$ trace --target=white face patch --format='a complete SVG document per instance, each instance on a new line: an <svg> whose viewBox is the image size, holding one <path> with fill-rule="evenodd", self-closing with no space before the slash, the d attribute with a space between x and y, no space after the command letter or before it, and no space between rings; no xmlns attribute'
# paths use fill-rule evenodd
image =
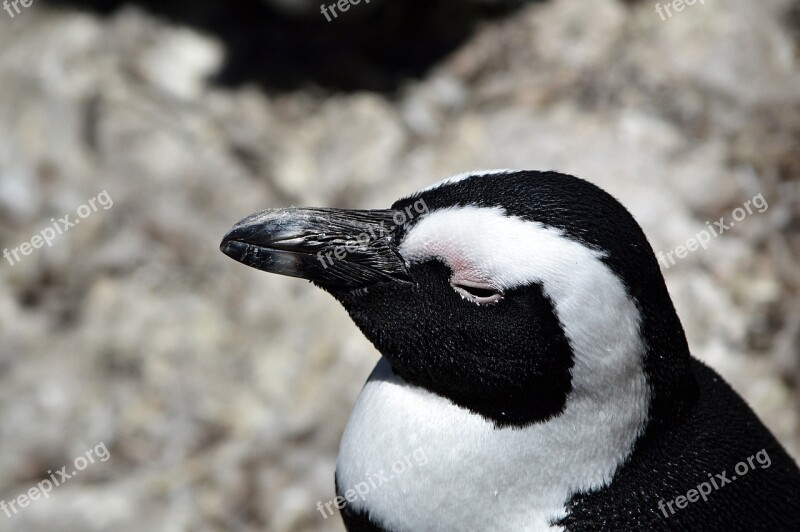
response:
<svg viewBox="0 0 800 532"><path fill-rule="evenodd" d="M506 215L502 209L469 206L432 211L410 229L399 249L404 258L412 264L437 257L447 262L458 275L490 281L503 290L539 282L552 305L573 351L572 386L562 413L548 421L521 428L495 428L493 423L424 389L412 386L393 374L388 363L382 359L358 399L341 444L337 475L342 492L380 471L390 472L393 464L421 448L427 459L426 465L408 469L348 505L367 511L373 519L391 530L551 530L549 522L565 515L565 505L574 493L606 485L629 454L646 421L650 393L643 370L643 345L639 333L640 313L618 277L602 261L602 253L570 239L557 229Z"/></svg>

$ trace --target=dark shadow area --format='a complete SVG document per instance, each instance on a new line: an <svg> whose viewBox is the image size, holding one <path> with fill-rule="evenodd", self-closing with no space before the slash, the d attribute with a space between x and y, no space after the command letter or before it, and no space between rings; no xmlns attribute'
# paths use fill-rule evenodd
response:
<svg viewBox="0 0 800 532"><path fill-rule="evenodd" d="M48 5L85 9L107 16L127 4L133 4L173 23L188 26L219 38L225 43L227 55L224 65L214 81L222 86L233 86L255 81L268 91L288 91L304 86L318 86L331 91L366 90L380 92L394 92L405 79L422 77L433 66L467 39L480 22L508 15L516 10L522 2L488 4L459 0L374 0L368 4L363 0L329 22L319 9L303 16L289 16L272 8L262 0L196 1L174 0L46 0ZM335 0L321 0L320 4L332 5Z"/></svg>

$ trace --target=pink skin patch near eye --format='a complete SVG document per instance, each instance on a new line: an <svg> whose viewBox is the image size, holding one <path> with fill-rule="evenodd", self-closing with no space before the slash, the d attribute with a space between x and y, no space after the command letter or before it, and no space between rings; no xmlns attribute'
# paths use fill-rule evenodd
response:
<svg viewBox="0 0 800 532"><path fill-rule="evenodd" d="M426 246L427 251L440 258L450 267L453 273L450 279L451 286L465 299L480 305L494 303L501 300L503 295L500 288L474 264L466 258L461 251L453 247L440 244Z"/></svg>

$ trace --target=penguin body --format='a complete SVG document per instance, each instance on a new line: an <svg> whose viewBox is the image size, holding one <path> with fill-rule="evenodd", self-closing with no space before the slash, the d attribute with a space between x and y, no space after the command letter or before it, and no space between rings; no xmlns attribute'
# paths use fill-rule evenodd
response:
<svg viewBox="0 0 800 532"><path fill-rule="evenodd" d="M222 251L243 263L268 271L310 279L337 298L383 356L360 395L342 439L336 474L337 494L347 502L341 510L348 530L652 530L800 530L800 470L739 396L710 369L692 358L651 247L633 217L612 197L587 181L557 173L506 170L460 175L400 200L386 211L339 211L327 209L263 211L241 221L225 236ZM312 261L348 244L348 252L335 262ZM425 456L424 464L408 463L414 452ZM387 232L372 231L390 221L398 222Z"/></svg>

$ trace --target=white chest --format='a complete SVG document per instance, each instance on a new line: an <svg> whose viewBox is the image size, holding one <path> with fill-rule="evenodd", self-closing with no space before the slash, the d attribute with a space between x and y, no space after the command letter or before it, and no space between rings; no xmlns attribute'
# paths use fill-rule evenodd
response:
<svg viewBox="0 0 800 532"><path fill-rule="evenodd" d="M475 531L508 530L523 531L558 530L549 523L564 515L564 505L576 490L602 486L610 480L617 466L627 455L643 419L636 415L634 402L609 401L608 412L599 411L596 402L572 393L563 414L549 421L521 429L498 429L481 417L423 389L409 385L393 374L387 361L381 359L358 399L342 440L337 467L337 476L341 493L352 487L363 494L349 505L356 509L368 509L371 516L392 531Z"/></svg>

